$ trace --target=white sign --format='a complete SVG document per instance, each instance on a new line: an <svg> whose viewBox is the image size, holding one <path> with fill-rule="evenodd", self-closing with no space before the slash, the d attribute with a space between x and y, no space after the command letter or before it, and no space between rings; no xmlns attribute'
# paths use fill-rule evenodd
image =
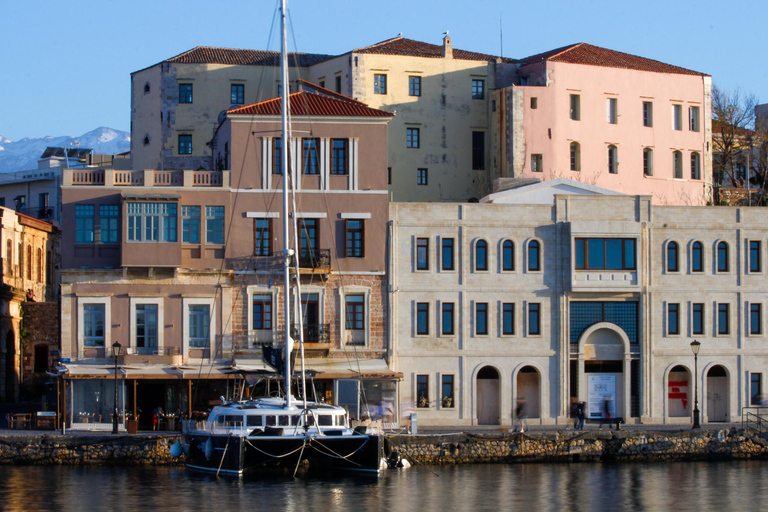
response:
<svg viewBox="0 0 768 512"><path fill-rule="evenodd" d="M588 376L588 405L587 418L598 418L615 417L616 376L609 374L592 374ZM610 416L606 415L607 412Z"/></svg>

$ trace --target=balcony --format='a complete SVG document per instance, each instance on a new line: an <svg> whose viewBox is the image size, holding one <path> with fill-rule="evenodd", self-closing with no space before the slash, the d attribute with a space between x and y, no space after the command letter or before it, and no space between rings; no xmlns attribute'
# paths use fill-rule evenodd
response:
<svg viewBox="0 0 768 512"><path fill-rule="evenodd" d="M94 186L117 187L176 187L193 188L197 187L218 188L228 188L230 184L230 171L190 170L128 170L106 169L92 169L65 169L63 179L63 186Z"/></svg>
<svg viewBox="0 0 768 512"><path fill-rule="evenodd" d="M330 273L331 267L331 249L313 249L300 251L299 252L298 260L300 273L322 274L326 274ZM255 256L254 269L258 271L272 271L277 272L283 269L283 252L274 252L266 256ZM290 271L294 271L293 262Z"/></svg>
<svg viewBox="0 0 768 512"><path fill-rule="evenodd" d="M330 338L330 324L309 324L303 326L303 337L305 353L306 357L321 357L327 355L331 347ZM299 340L298 324L292 324L291 331L291 335L295 340Z"/></svg>
<svg viewBox="0 0 768 512"><path fill-rule="evenodd" d="M182 364L182 355L179 347L125 347L125 354L117 359L120 364L142 363L175 364Z"/></svg>

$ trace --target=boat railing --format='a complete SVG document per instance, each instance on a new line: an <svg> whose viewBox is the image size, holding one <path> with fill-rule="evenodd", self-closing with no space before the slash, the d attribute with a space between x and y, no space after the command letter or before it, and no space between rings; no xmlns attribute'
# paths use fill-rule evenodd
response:
<svg viewBox="0 0 768 512"><path fill-rule="evenodd" d="M742 408L742 428L746 431L754 430L759 434L761 434L768 432L768 406L750 406Z"/></svg>

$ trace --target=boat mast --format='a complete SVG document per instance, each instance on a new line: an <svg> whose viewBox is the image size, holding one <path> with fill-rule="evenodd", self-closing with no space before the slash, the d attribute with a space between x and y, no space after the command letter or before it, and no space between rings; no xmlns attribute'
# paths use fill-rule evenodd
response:
<svg viewBox="0 0 768 512"><path fill-rule="evenodd" d="M291 310L290 275L289 269L294 252L291 248L289 230L290 224L288 216L288 181L290 176L289 161L288 157L291 145L288 120L289 106L289 75L287 53L286 6L286 0L281 0L281 82L282 86L281 99L282 150L281 155L283 175L283 260L284 294L285 353L284 357L285 367L284 379L285 385L286 408L292 408L291 385L292 370L291 363L292 341L290 333Z"/></svg>

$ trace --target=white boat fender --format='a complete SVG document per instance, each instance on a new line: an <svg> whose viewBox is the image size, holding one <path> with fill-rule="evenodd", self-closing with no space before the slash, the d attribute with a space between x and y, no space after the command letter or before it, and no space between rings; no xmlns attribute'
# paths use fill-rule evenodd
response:
<svg viewBox="0 0 768 512"><path fill-rule="evenodd" d="M211 438L208 438L204 445L204 453L207 460L210 460L213 450L213 444Z"/></svg>
<svg viewBox="0 0 768 512"><path fill-rule="evenodd" d="M408 460L403 458L400 462L400 468L406 469L411 467L411 465Z"/></svg>
<svg viewBox="0 0 768 512"><path fill-rule="evenodd" d="M176 458L180 457L183 453L183 449L181 443L177 441L170 448L170 452L171 456Z"/></svg>

